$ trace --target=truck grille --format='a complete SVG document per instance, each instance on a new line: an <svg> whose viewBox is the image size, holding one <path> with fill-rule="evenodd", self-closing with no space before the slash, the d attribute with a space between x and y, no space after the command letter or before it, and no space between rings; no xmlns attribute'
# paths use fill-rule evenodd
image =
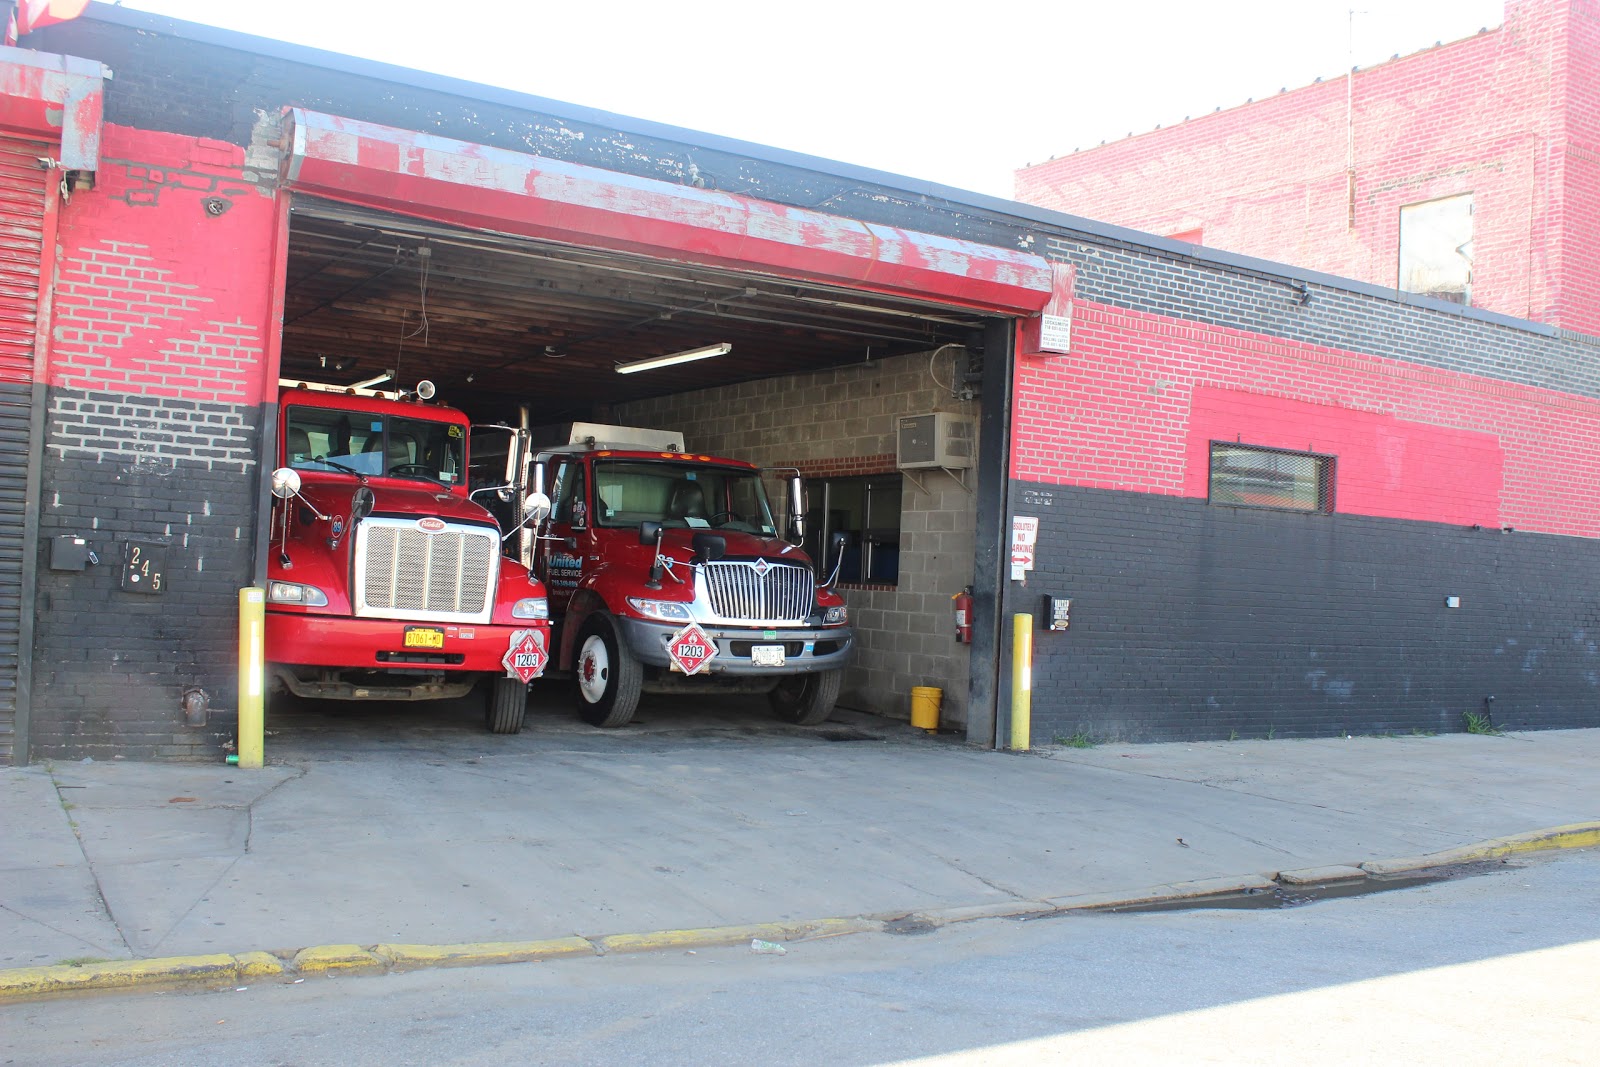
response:
<svg viewBox="0 0 1600 1067"><path fill-rule="evenodd" d="M766 563L738 562L713 562L705 565L702 570L706 591L713 611L723 619L750 622L803 622L812 611L814 583L810 568Z"/></svg>
<svg viewBox="0 0 1600 1067"><path fill-rule="evenodd" d="M475 527L452 526L433 534L418 529L415 520L366 519L358 526L356 553L357 616L488 623L492 607L493 578L498 574L498 539L492 530Z"/></svg>

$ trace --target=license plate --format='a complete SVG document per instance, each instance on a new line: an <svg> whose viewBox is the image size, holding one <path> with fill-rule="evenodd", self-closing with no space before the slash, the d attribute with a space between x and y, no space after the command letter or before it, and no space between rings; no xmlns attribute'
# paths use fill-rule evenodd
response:
<svg viewBox="0 0 1600 1067"><path fill-rule="evenodd" d="M785 662L784 645L753 645L751 652L753 665L760 666L783 666Z"/></svg>
<svg viewBox="0 0 1600 1067"><path fill-rule="evenodd" d="M442 629L429 627L407 627L404 632L404 647L411 648L442 649L444 645L445 634Z"/></svg>

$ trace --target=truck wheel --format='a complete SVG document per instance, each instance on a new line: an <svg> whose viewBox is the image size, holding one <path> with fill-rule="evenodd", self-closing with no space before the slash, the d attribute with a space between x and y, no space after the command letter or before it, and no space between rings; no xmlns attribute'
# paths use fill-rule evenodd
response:
<svg viewBox="0 0 1600 1067"><path fill-rule="evenodd" d="M585 626L579 637L579 648L575 666L577 700L582 718L590 724L604 728L620 727L632 720L640 696L643 674L639 661L618 637L614 625L605 616L597 616Z"/></svg>
<svg viewBox="0 0 1600 1067"><path fill-rule="evenodd" d="M516 734L522 730L525 718L528 686L519 679L510 677L498 677L493 679L486 705L486 725L491 732L497 734Z"/></svg>
<svg viewBox="0 0 1600 1067"><path fill-rule="evenodd" d="M779 717L785 721L801 725L818 725L829 718L838 697L843 670L835 669L825 671L793 675L781 681L769 695L769 701Z"/></svg>

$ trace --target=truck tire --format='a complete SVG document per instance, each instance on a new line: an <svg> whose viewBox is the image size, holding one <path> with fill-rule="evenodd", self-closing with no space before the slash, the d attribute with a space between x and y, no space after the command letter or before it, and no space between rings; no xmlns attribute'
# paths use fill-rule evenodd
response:
<svg viewBox="0 0 1600 1067"><path fill-rule="evenodd" d="M769 695L769 701L780 718L787 722L805 726L817 725L827 720L834 708L840 689L842 670L834 669L825 671L793 675L781 681Z"/></svg>
<svg viewBox="0 0 1600 1067"><path fill-rule="evenodd" d="M528 686L517 678L507 677L497 677L492 680L486 704L486 725L491 732L497 734L516 734L521 732L525 718Z"/></svg>
<svg viewBox="0 0 1600 1067"><path fill-rule="evenodd" d="M575 667L576 697L581 717L592 725L603 728L613 728L625 725L632 719L640 697L643 675L641 663L618 637L615 627L607 617L598 615L588 622L580 633Z"/></svg>

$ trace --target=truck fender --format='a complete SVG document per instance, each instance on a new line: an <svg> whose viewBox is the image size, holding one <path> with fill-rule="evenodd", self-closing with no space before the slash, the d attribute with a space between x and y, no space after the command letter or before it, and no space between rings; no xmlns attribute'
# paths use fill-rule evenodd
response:
<svg viewBox="0 0 1600 1067"><path fill-rule="evenodd" d="M557 661L560 670L572 670L575 662L577 650L577 639L589 618L596 613L608 614L605 602L591 589L580 588L573 596L562 618Z"/></svg>

